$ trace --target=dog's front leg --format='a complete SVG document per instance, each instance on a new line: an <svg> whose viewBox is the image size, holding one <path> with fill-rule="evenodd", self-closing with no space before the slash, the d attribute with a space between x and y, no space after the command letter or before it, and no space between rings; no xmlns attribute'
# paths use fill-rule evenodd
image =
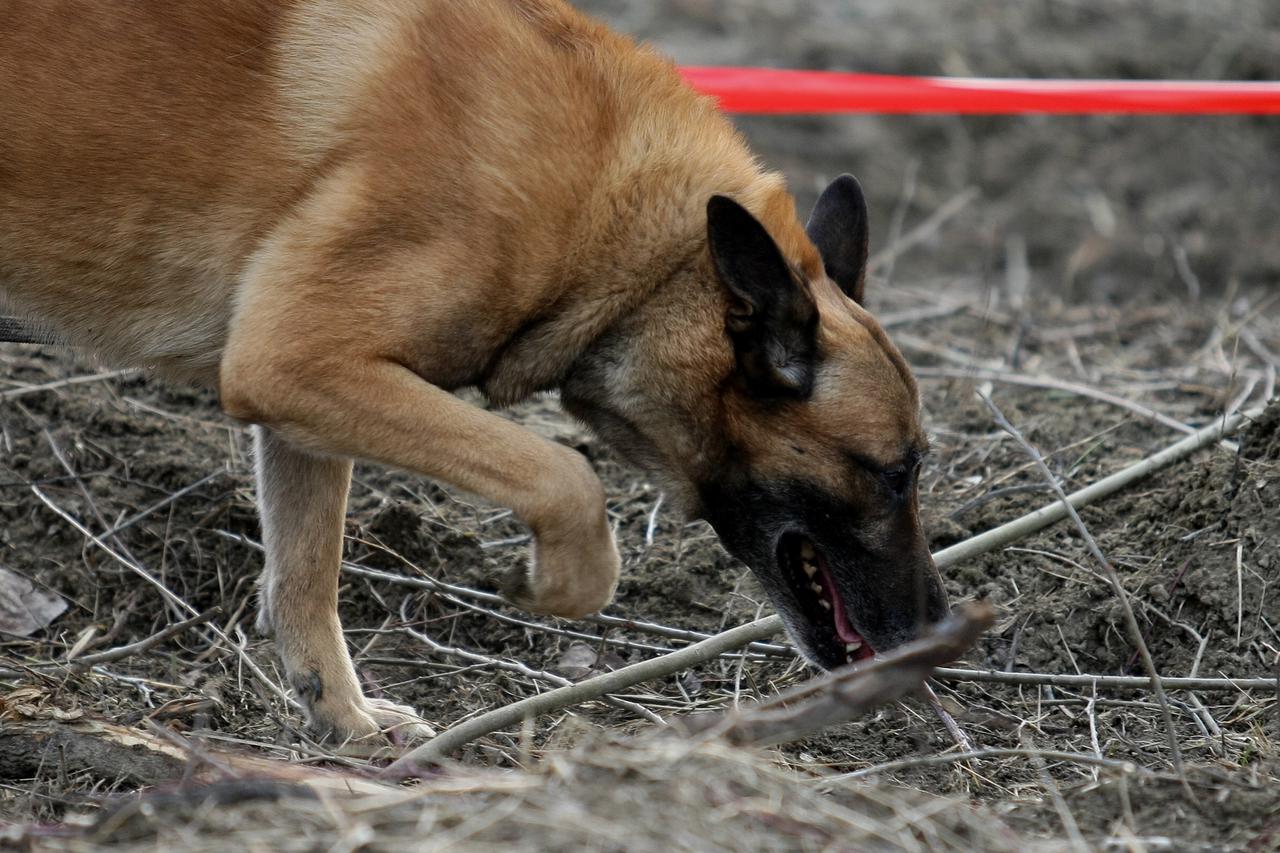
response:
<svg viewBox="0 0 1280 853"><path fill-rule="evenodd" d="M267 427L254 428L258 495L266 557L260 596L259 629L274 634L288 678L318 734L338 740L364 737L392 728L407 736L432 734L411 708L363 696L343 637L337 609L343 527L352 466L350 459L319 456L294 448Z"/></svg>
<svg viewBox="0 0 1280 853"><path fill-rule="evenodd" d="M267 576L268 621L275 628L290 680L310 702L316 725L352 734L367 717L380 721L358 689L336 616L336 587L344 490L350 467L329 457L369 459L434 477L513 509L535 534L532 564L514 569L508 584L509 597L532 610L577 618L602 608L611 598L618 578L619 558L605 511L603 487L582 455L542 438L508 420L463 402L379 351L386 343L378 329L359 328L338 305L328 318L313 301L299 307L307 292L300 288L260 288L250 285L233 322L219 377L223 408L232 416L268 427L263 442L263 512L274 552Z"/></svg>

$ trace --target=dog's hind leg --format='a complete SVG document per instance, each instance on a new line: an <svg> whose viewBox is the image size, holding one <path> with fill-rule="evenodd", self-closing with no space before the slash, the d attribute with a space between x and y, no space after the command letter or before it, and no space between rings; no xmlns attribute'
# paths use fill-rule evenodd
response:
<svg viewBox="0 0 1280 853"><path fill-rule="evenodd" d="M366 737L391 727L408 736L429 735L430 731L410 708L363 696L343 635L337 610L343 530L352 466L350 459L314 455L293 447L269 428L254 427L258 494L266 558L261 590L259 628L274 634L290 685L306 708L311 724L321 735L336 740Z"/></svg>

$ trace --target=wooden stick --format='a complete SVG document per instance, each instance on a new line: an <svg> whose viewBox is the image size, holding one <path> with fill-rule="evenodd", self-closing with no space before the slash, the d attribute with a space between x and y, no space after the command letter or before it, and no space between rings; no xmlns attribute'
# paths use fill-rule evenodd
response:
<svg viewBox="0 0 1280 853"><path fill-rule="evenodd" d="M772 635L781 626L777 617L766 617L730 630L666 655L637 663L583 681L535 695L475 717L446 730L396 761L384 772L393 776L416 775L416 768L438 762L468 742L531 717L593 699L607 693L614 693L638 683L666 676L714 658L725 651L738 648L754 640ZM775 627L764 630L766 623Z"/></svg>
<svg viewBox="0 0 1280 853"><path fill-rule="evenodd" d="M821 783L825 785L838 780L858 779L910 768L940 765L975 759L1007 757L1029 757L1035 754L1047 760L1070 762L1112 768L1127 774L1149 774L1148 770L1130 761L1098 757L1093 754L1023 748L987 748L960 752L904 758L847 773L821 779Z"/></svg>
<svg viewBox="0 0 1280 853"><path fill-rule="evenodd" d="M945 622L938 634L906 645L859 669L843 669L824 675L757 706L751 714L730 717L713 731L727 736L736 730L736 742L777 742L782 732L805 731L843 715L856 714L865 707L894 699L917 687L937 663L952 659L968 648L994 615L988 605L973 605ZM440 762L463 745L529 717L577 704L651 678L660 677L719 655L718 643L743 642L738 634L766 620L757 620L682 650L502 706L453 727L409 752L383 772L394 779L416 774L418 768ZM791 701L800 705L798 709L781 708ZM676 657L681 658L677 666L671 666Z"/></svg>

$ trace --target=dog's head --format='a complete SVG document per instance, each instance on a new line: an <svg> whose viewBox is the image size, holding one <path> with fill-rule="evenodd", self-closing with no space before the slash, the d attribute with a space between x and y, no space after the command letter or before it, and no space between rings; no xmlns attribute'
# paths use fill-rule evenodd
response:
<svg viewBox="0 0 1280 853"><path fill-rule="evenodd" d="M918 391L905 361L862 305L868 247L866 206L860 186L845 175L824 191L803 231L787 195L755 204L761 219L733 199L716 195L707 203L707 255L691 281L679 282L646 330L630 334L648 341L642 348L618 343L598 359L593 383L609 387L613 404L581 413L616 445L664 473L695 514L711 522L726 548L754 571L804 655L827 669L903 644L947 614L946 594L922 533L917 504L917 475L928 444L919 420ZM715 294L698 302L692 293Z"/></svg>

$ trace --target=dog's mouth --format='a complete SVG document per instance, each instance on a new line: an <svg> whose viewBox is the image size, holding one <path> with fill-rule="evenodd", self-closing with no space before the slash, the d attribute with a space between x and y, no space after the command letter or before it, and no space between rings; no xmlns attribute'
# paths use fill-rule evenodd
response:
<svg viewBox="0 0 1280 853"><path fill-rule="evenodd" d="M850 609L842 598L828 563L811 539L798 533L790 533L783 536L778 545L778 562L788 587L793 590L800 615L807 620L813 636L809 638L815 647L810 650L829 667L828 661L854 663L874 656L875 651L853 624L849 615Z"/></svg>

